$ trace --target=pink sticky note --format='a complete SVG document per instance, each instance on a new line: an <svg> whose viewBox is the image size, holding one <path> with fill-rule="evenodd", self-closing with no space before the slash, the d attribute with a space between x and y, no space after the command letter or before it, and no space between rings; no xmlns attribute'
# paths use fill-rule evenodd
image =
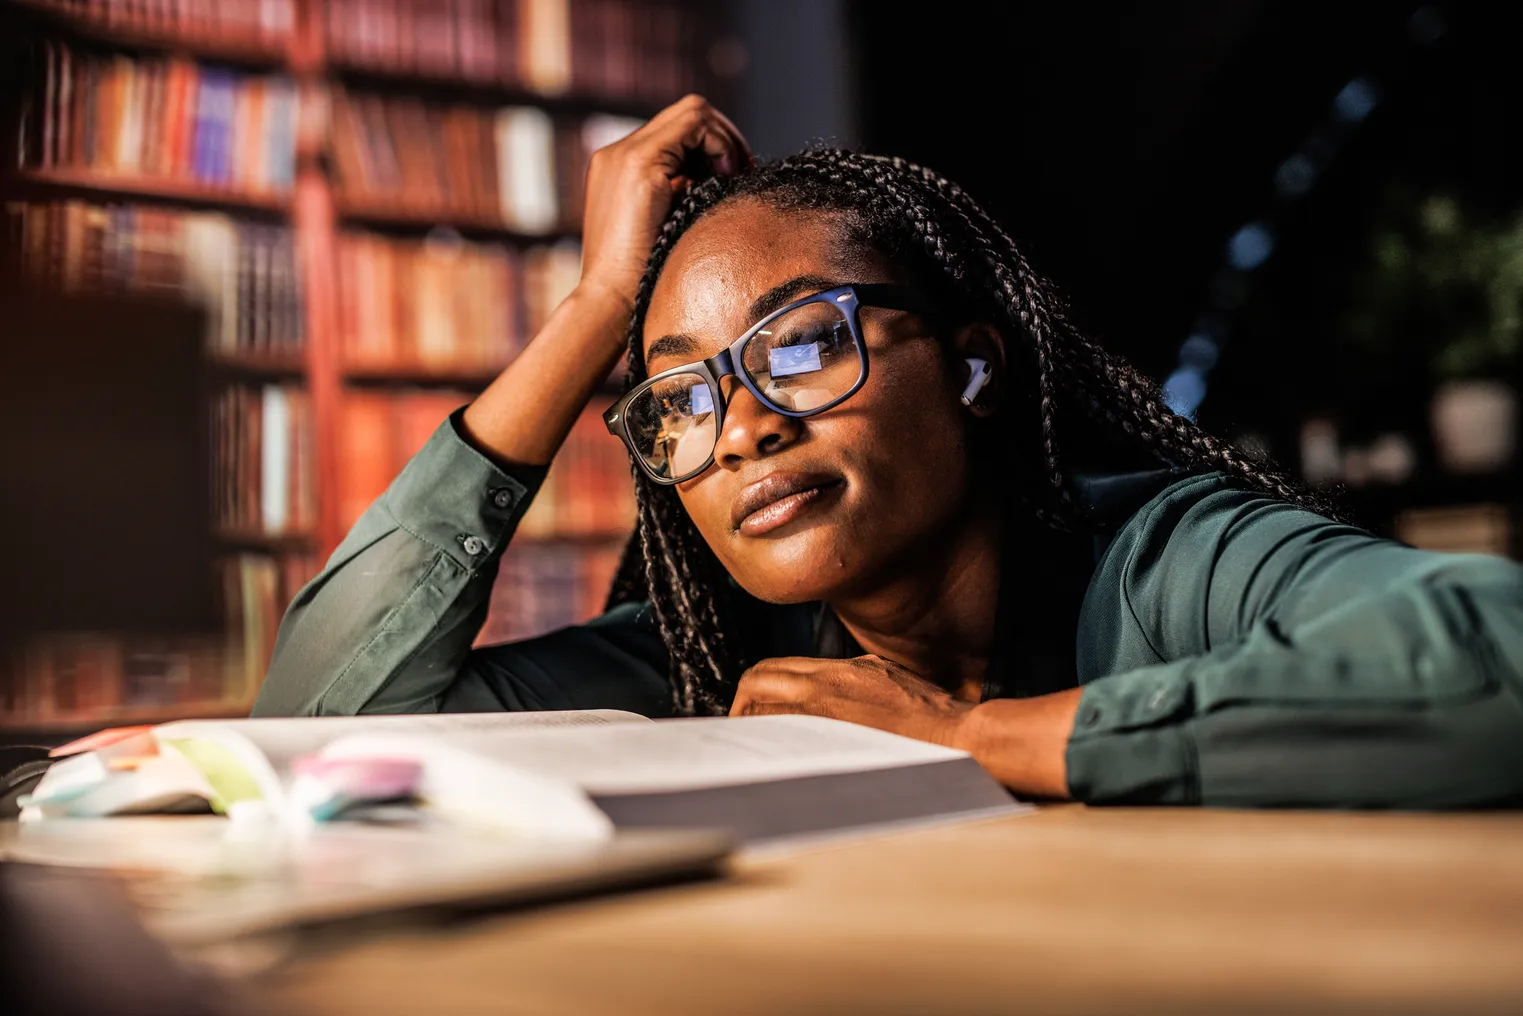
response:
<svg viewBox="0 0 1523 1016"><path fill-rule="evenodd" d="M153 726L141 725L139 726L108 728L52 749L49 753L50 757L60 757L98 750L152 730Z"/></svg>

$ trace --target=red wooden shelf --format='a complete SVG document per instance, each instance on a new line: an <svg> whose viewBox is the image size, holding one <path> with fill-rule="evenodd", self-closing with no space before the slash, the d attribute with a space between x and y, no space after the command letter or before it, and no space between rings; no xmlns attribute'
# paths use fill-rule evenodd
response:
<svg viewBox="0 0 1523 1016"><path fill-rule="evenodd" d="M289 64L289 38L264 38L256 33L230 34L188 22L180 26L157 26L61 9L57 5L36 0L11 0L12 6L27 13L45 26L80 39L114 47L170 53L201 59L261 67L279 67Z"/></svg>
<svg viewBox="0 0 1523 1016"><path fill-rule="evenodd" d="M343 368L342 374L345 381L352 385L376 386L391 385L413 385L429 387L457 387L476 391L483 390L495 380L506 366L491 368L469 366L445 367L405 364L350 364ZM621 395L624 391L624 378L621 374L607 379L596 390L602 395Z"/></svg>
<svg viewBox="0 0 1523 1016"><path fill-rule="evenodd" d="M449 227L468 234L512 240L521 243L551 243L559 240L576 239L580 234L574 229L560 228L544 233L528 233L513 229L498 216L465 209L455 209L439 206L430 207L403 203L400 196L346 194L339 191L335 196L335 206L338 217L347 222L373 226L418 229Z"/></svg>
<svg viewBox="0 0 1523 1016"><path fill-rule="evenodd" d="M249 192L186 181L114 174L70 167L50 167L16 171L10 180L16 189L79 194L90 196L165 201L205 208L241 210L283 215L288 214L290 204L288 196L273 192Z"/></svg>
<svg viewBox="0 0 1523 1016"><path fill-rule="evenodd" d="M327 65L336 75L361 87L372 85L391 90L415 88L430 91L451 92L474 100L502 105L524 105L575 115L609 114L647 120L680 96L673 96L664 102L632 99L616 95L598 95L575 91L550 94L535 91L521 83L486 77L471 78L457 72L389 66L366 60L333 48L330 42Z"/></svg>
<svg viewBox="0 0 1523 1016"><path fill-rule="evenodd" d="M510 547L519 544L557 544L577 546L606 546L614 544L622 545L630 536L633 526L632 521L630 528L600 532L557 532L547 533L517 532L513 535Z"/></svg>
<svg viewBox="0 0 1523 1016"><path fill-rule="evenodd" d="M250 700L246 702L223 701L179 704L159 703L109 708L96 711L35 717L25 715L0 717L0 731L17 733L54 734L82 734L109 727L154 724L180 719L246 718L254 703Z"/></svg>
<svg viewBox="0 0 1523 1016"><path fill-rule="evenodd" d="M278 533L267 533L259 530L222 527L217 527L213 534L215 541L231 548L276 551L303 551L313 549L318 541L315 532L301 530Z"/></svg>
<svg viewBox="0 0 1523 1016"><path fill-rule="evenodd" d="M256 377L277 378L302 377L306 371L306 362L299 354L286 356L249 353L215 353L208 356L208 363L217 373L244 374Z"/></svg>
<svg viewBox="0 0 1523 1016"><path fill-rule="evenodd" d="M446 366L435 367L409 364L353 364L344 368L344 379L350 383L458 387L479 390L486 388L501 372L502 368L463 366L454 367Z"/></svg>

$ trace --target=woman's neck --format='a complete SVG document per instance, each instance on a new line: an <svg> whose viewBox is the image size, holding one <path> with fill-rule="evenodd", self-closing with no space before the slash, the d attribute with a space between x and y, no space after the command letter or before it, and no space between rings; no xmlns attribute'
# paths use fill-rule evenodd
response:
<svg viewBox="0 0 1523 1016"><path fill-rule="evenodd" d="M911 555L910 566L861 594L844 597L828 604L864 651L897 662L964 699L979 700L994 643L1001 568L1002 513L991 498L973 507L967 517L948 527L948 540Z"/></svg>

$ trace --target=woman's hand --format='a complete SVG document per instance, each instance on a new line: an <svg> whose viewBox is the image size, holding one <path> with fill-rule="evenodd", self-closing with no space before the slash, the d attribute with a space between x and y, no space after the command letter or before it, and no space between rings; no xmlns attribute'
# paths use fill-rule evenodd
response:
<svg viewBox="0 0 1523 1016"><path fill-rule="evenodd" d="M753 160L749 148L732 123L699 96L689 96L667 108L629 136L593 154L587 178L582 277L577 287L487 391L467 408L462 421L466 437L479 450L503 465L549 463L591 396L623 350L634 300L650 251L675 195L700 176L735 172Z"/></svg>
<svg viewBox="0 0 1523 1016"><path fill-rule="evenodd" d="M921 740L962 748L962 731L976 704L955 698L944 689L894 662L874 655L841 660L789 657L765 659L749 669L741 678L731 710L731 716L776 713L801 713L850 721Z"/></svg>
<svg viewBox="0 0 1523 1016"><path fill-rule="evenodd" d="M730 715L785 713L816 715L858 723L901 735L967 751L1000 782L1018 793L1049 798L1067 798L1066 750L1082 692L1082 688L1026 699L995 699L976 704L961 700L902 666L874 655L845 660L794 657L763 660L748 670L740 680Z"/></svg>
<svg viewBox="0 0 1523 1016"><path fill-rule="evenodd" d="M632 307L641 276L658 233L676 195L692 183L713 174L730 175L755 161L747 142L731 121L700 96L689 95L667 107L629 136L592 154L587 176L583 236L584 250L581 286L616 299L627 308Z"/></svg>

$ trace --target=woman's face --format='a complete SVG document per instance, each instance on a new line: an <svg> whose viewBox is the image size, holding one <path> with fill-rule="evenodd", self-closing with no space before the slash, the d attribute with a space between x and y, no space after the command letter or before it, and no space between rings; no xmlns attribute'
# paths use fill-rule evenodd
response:
<svg viewBox="0 0 1523 1016"><path fill-rule="evenodd" d="M700 533L731 575L751 594L774 603L845 599L868 591L934 552L960 522L967 507L966 411L958 402L961 381L951 376L946 354L921 316L864 306L860 316L870 364L867 383L844 403L812 418L794 419L771 412L733 378L725 379L726 414L709 470L678 485L677 493ZM750 198L730 201L689 228L672 251L652 295L642 335L649 374L706 358L731 344L762 316L752 305L770 308L840 284L897 281L881 258L849 248L835 213L784 211Z"/></svg>

